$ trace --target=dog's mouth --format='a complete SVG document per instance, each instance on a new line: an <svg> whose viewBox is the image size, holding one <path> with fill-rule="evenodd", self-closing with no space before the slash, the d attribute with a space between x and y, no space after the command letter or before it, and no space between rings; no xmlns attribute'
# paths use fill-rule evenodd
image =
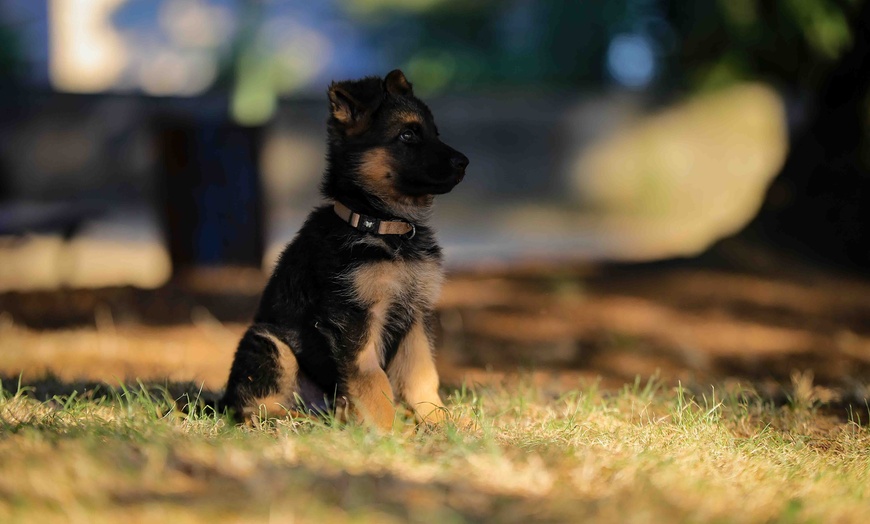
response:
<svg viewBox="0 0 870 524"><path fill-rule="evenodd" d="M450 185L442 186L438 187L434 187L432 190L427 192L427 194L436 195L440 195L445 194L451 192L455 185L454 183Z"/></svg>
<svg viewBox="0 0 870 524"><path fill-rule="evenodd" d="M414 196L439 195L449 193L458 184L462 181L465 176L464 172L460 173L455 173L445 179L433 181L429 180L425 182L419 182L399 188L401 192L410 196Z"/></svg>
<svg viewBox="0 0 870 524"><path fill-rule="evenodd" d="M449 193L457 185L461 182L464 177L464 173L453 176L446 181L428 184L419 188L424 194L428 194L437 195Z"/></svg>

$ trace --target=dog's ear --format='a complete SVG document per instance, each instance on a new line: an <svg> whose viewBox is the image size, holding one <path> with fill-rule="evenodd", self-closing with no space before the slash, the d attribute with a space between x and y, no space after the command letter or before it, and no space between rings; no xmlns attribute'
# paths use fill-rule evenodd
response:
<svg viewBox="0 0 870 524"><path fill-rule="evenodd" d="M382 102L385 96L380 78L374 76L355 81L332 82L328 90L331 112L330 129L341 132L347 135L354 135L364 132L370 123L371 118Z"/></svg>
<svg viewBox="0 0 870 524"><path fill-rule="evenodd" d="M384 89L388 94L401 96L404 95L413 95L412 85L406 78L402 71L396 68L387 75L384 81Z"/></svg>
<svg viewBox="0 0 870 524"><path fill-rule="evenodd" d="M350 84L344 83L337 83L333 82L329 87L328 94L332 116L340 123L346 126L353 126L359 122L365 112L365 107L363 103L351 94Z"/></svg>

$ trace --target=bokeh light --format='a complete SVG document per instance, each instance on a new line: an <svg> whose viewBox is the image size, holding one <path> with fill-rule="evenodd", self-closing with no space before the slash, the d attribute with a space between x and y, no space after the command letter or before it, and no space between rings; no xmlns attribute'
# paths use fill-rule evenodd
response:
<svg viewBox="0 0 870 524"><path fill-rule="evenodd" d="M64 91L87 93L99 92L113 87L121 76L128 62L128 52L124 40L111 23L110 14L125 0L50 0L49 5L51 40L49 63L50 78L55 88Z"/></svg>
<svg viewBox="0 0 870 524"><path fill-rule="evenodd" d="M615 81L623 86L631 88L642 88L648 86L654 79L656 72L656 62L651 40L642 34L619 34L612 39L608 47L606 61L608 72Z"/></svg>

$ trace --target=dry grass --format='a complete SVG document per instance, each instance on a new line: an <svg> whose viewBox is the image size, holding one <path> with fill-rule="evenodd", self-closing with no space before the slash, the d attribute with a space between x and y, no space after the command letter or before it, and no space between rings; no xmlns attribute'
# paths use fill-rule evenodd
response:
<svg viewBox="0 0 870 524"><path fill-rule="evenodd" d="M738 387L725 394L712 390L695 395L651 381L608 394L589 384L559 397L548 396L527 380L449 392L452 411L472 417L479 427L465 430L451 425L427 432L408 425L402 434L379 436L360 428L338 428L328 421L270 420L255 428L237 428L205 411L183 416L167 393L148 388L120 389L101 396L92 391L38 402L25 390L5 393L0 402L0 522L95 522L138 521L287 522L356 522L577 521L586 519L617 522L691 521L786 522L867 522L870 517L870 431L857 423L833 420L817 413L818 395L806 377L800 377L790 406L774 407Z"/></svg>
<svg viewBox="0 0 870 524"><path fill-rule="evenodd" d="M475 419L477 428L419 431L409 424L392 436L377 436L359 428L338 428L329 422L269 420L257 428L237 428L206 412L185 415L175 410L179 389L93 389L84 382L190 381L213 392L222 387L243 324L219 323L202 308L194 310L191 325L151 326L113 320L108 308L95 311L95 327L43 331L25 328L0 312L0 376L22 377L35 391L7 382L0 403L0 522L271 522L476 522L573 522L587 520L606 522L870 522L870 448L868 286L862 282L809 278L793 282L723 273L676 270L593 278L454 278L442 297L439 364L445 384L474 383L474 387L445 389L452 411ZM662 380L622 387L636 375L647 377L660 368ZM533 368L518 379L512 375L520 364ZM674 386L691 383L691 394Z"/></svg>

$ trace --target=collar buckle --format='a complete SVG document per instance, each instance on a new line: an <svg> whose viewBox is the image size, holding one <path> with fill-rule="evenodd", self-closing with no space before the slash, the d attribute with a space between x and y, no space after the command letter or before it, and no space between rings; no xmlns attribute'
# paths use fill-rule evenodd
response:
<svg viewBox="0 0 870 524"><path fill-rule="evenodd" d="M356 227L359 231L364 232L376 233L379 231L381 220L363 215L359 215L359 219Z"/></svg>

